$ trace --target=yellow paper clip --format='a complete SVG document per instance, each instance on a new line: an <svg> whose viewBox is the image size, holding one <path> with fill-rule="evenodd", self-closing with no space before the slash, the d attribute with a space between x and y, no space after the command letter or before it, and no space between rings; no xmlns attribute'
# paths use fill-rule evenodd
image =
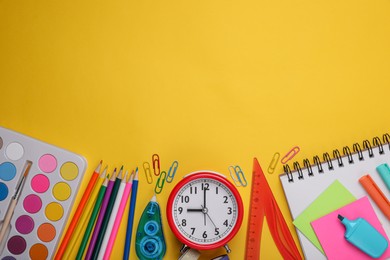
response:
<svg viewBox="0 0 390 260"><path fill-rule="evenodd" d="M156 183L155 190L155 192L156 194L160 194L163 188L165 182L166 176L166 172L164 171L162 171Z"/></svg>
<svg viewBox="0 0 390 260"><path fill-rule="evenodd" d="M170 183L172 182L174 177L176 173L176 171L178 167L178 162L176 161L174 161L169 169L166 179L167 182Z"/></svg>
<svg viewBox="0 0 390 260"><path fill-rule="evenodd" d="M284 164L285 164L295 156L300 150L301 149L297 146L293 147L281 160L281 163Z"/></svg>
<svg viewBox="0 0 390 260"><path fill-rule="evenodd" d="M144 170L146 177L147 182L150 184L154 181L153 180L151 173L150 164L148 162L144 162L143 165Z"/></svg>
<svg viewBox="0 0 390 260"><path fill-rule="evenodd" d="M247 186L247 182L244 174L240 166L229 166L229 170L231 178L233 179L234 183L237 187L245 187Z"/></svg>
<svg viewBox="0 0 390 260"><path fill-rule="evenodd" d="M274 171L278 162L280 157L280 153L278 152L276 152L273 156L269 166L268 169L268 173L272 174Z"/></svg>
<svg viewBox="0 0 390 260"><path fill-rule="evenodd" d="M159 155L157 154L153 154L152 158L153 166L154 174L155 176L159 176L160 174L160 162Z"/></svg>
<svg viewBox="0 0 390 260"><path fill-rule="evenodd" d="M237 176L236 178L235 170L233 166L229 166L228 169L230 173L231 179L232 177L234 184L238 187L242 185L239 182Z"/></svg>

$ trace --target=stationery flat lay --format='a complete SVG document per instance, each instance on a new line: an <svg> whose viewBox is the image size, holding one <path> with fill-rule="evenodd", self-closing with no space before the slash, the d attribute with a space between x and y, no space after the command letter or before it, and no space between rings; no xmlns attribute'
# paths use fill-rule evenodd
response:
<svg viewBox="0 0 390 260"><path fill-rule="evenodd" d="M388 113L390 90L390 1L319 0L283 1L248 0L244 1L129 1L123 0L101 1L82 0L52 1L2 0L0 7L0 260L89 259L159 260L166 259L190 260L327 259L390 259L390 142Z"/></svg>

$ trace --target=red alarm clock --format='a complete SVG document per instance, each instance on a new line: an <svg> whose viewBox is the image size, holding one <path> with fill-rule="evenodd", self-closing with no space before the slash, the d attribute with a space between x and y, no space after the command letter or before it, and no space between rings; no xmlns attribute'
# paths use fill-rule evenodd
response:
<svg viewBox="0 0 390 260"><path fill-rule="evenodd" d="M185 176L174 188L169 197L167 207L167 217L170 228L178 239L186 246L199 250L209 250L224 246L236 235L242 223L243 217L243 205L241 197L238 191L232 183L223 175L215 172L207 171L198 171Z"/></svg>

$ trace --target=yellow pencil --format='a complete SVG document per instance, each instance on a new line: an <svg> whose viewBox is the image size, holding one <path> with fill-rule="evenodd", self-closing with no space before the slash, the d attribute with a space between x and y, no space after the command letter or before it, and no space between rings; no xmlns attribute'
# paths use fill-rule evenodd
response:
<svg viewBox="0 0 390 260"><path fill-rule="evenodd" d="M82 231L84 231L91 213L97 197L97 195L106 177L107 167L107 165L99 177L95 184L90 197L86 205L79 222L71 239L66 249L64 254L63 259L70 259L70 254L73 252L77 252L78 248L74 248L77 243L81 243L81 241L78 241Z"/></svg>

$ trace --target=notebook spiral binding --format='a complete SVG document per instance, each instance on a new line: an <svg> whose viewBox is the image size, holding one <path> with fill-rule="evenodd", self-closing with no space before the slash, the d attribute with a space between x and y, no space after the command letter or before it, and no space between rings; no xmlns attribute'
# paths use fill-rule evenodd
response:
<svg viewBox="0 0 390 260"><path fill-rule="evenodd" d="M298 179L304 179L304 175L303 171L306 170L309 177L314 176L313 168L317 168L319 174L324 173L323 165L327 165L328 171L334 170L334 167L343 167L345 163L354 164L353 154L357 154L359 162L364 159L363 151L368 151L368 156L371 158L375 156L372 147L378 147L380 155L385 153L384 147L387 143L390 152L390 135L387 133L382 135L382 140L377 136L373 138L372 142L365 140L363 142L363 150L359 143L354 143L352 147L353 153L348 145L343 148L343 157L338 149L333 150L333 159L327 152L323 153L323 163L321 163L321 158L317 155L313 157L313 165L307 158L303 160L303 167L302 169L299 162L293 162L293 171L296 171L298 175ZM294 182L294 180L291 169L289 165L285 165L283 166L285 174L288 176L288 182ZM334 165L335 162L338 165ZM347 159L347 161L343 160Z"/></svg>

